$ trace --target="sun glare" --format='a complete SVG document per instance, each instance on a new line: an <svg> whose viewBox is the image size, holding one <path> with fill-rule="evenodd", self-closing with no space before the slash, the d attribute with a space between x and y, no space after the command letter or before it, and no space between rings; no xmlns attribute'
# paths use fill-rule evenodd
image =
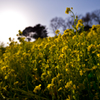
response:
<svg viewBox="0 0 100 100"><path fill-rule="evenodd" d="M7 10L7 11L0 12L0 33L1 37L0 35L0 41L9 41L7 39L10 37L16 38L15 37L18 32L18 30L23 30L28 24L27 19L25 19L25 16L24 16L19 12L11 10Z"/></svg>

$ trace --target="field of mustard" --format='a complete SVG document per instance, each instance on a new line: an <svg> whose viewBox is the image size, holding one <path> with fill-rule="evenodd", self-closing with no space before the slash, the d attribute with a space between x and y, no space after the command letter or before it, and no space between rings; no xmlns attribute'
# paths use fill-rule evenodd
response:
<svg viewBox="0 0 100 100"><path fill-rule="evenodd" d="M81 19L77 21L77 16L75 16L70 8L66 8L65 14L66 13L67 15L70 11L73 15L74 19L75 22L72 31L71 29L67 29L65 30L63 35L61 35L59 29L55 32L59 35L54 37L44 38L43 39L39 38L34 42L28 42L24 41L24 38L21 39L19 44L10 38L8 39L11 41L8 47L6 47L5 53L2 54L2 58L0 55L0 100L3 100L3 98L7 100L99 100L100 98L100 25L93 25L91 29L87 32L88 31L84 31L84 27L83 23ZM82 29L82 32L79 33L78 29Z"/></svg>

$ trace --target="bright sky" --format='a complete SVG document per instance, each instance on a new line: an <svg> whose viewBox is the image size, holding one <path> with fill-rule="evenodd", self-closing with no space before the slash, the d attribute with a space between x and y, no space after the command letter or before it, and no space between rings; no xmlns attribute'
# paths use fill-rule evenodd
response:
<svg viewBox="0 0 100 100"><path fill-rule="evenodd" d="M65 13L66 7L73 7L73 12L76 14L80 14L84 15L88 12L91 12L95 10L100 9L100 0L0 0L0 41L5 43L9 42L9 37L15 38L15 40L17 40L17 36L15 35L18 33L18 29L19 30L23 31L22 30L29 26L34 26L39 23L42 25L44 25L48 28L49 28L50 22L51 19L55 17L59 17L66 18L70 16L66 14ZM53 34L48 31L49 32L48 36L54 36Z"/></svg>

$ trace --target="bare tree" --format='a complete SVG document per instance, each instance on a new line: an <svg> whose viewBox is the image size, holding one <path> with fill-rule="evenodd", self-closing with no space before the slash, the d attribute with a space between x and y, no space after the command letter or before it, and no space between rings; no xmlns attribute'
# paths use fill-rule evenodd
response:
<svg viewBox="0 0 100 100"><path fill-rule="evenodd" d="M100 24L100 9L93 11L91 15L93 20L98 24Z"/></svg>
<svg viewBox="0 0 100 100"><path fill-rule="evenodd" d="M58 29L61 29L61 27L63 31L66 27L65 22L66 21L62 18L60 17L56 17L52 19L51 19L50 23L50 27L54 34L56 33L54 32Z"/></svg>
<svg viewBox="0 0 100 100"><path fill-rule="evenodd" d="M66 25L68 29L72 29L72 25L74 25L74 19L72 17L68 17L67 19L66 17Z"/></svg>
<svg viewBox="0 0 100 100"><path fill-rule="evenodd" d="M91 13L87 12L89 13L86 13L86 15L82 17L83 22L84 20L84 25L86 26L90 26L92 24L92 20Z"/></svg>

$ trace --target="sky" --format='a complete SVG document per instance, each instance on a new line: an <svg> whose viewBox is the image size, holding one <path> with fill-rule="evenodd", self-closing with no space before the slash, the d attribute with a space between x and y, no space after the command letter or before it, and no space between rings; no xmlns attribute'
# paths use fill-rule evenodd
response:
<svg viewBox="0 0 100 100"><path fill-rule="evenodd" d="M61 17L65 19L66 18L70 16L66 14L65 13L66 7L73 7L73 12L78 15L80 14L84 15L88 12L90 12L94 11L98 9L100 9L100 0L0 0L0 41L5 43L6 45L8 41L9 43L9 37L14 38L16 42L17 38L16 34L18 34L18 30L19 30L23 31L26 27L31 26L35 26L35 25L40 23L42 25L46 26L48 29L48 36L52 37L53 36L54 36L50 30L50 20L53 18L57 17Z"/></svg>

